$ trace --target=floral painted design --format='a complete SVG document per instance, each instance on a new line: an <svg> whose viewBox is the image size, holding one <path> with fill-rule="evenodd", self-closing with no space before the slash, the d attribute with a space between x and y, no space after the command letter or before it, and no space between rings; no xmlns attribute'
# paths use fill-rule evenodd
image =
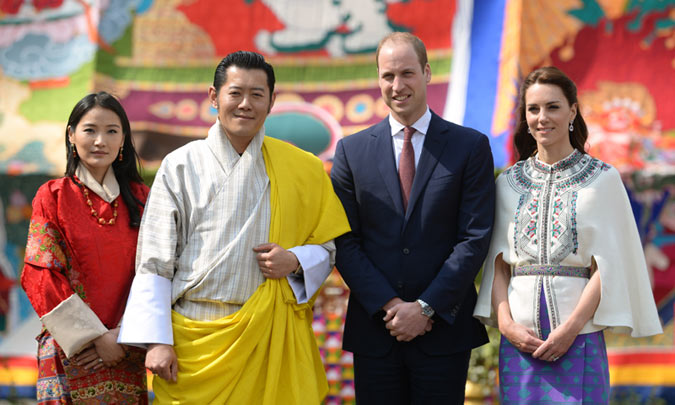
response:
<svg viewBox="0 0 675 405"><path fill-rule="evenodd" d="M86 302L87 295L83 285L78 279L77 274L73 269L71 265L72 258L67 245L58 228L50 222L42 219L38 217L34 217L31 221L29 228L25 258L25 263L60 272L68 278L71 286L76 293Z"/></svg>
<svg viewBox="0 0 675 405"><path fill-rule="evenodd" d="M64 273L69 266L69 262L65 254L65 244L58 229L49 222L40 222L36 219L32 219L29 228L27 244L25 255L25 262L49 269L56 270Z"/></svg>

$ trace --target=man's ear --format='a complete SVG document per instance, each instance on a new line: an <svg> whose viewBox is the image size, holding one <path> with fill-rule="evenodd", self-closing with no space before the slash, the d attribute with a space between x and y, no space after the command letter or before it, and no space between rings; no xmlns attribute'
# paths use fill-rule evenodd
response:
<svg viewBox="0 0 675 405"><path fill-rule="evenodd" d="M216 90L214 86L210 86L208 90L208 96L210 101L213 108L218 109L217 91Z"/></svg>
<svg viewBox="0 0 675 405"><path fill-rule="evenodd" d="M276 99L276 93L272 93L271 100L268 110L268 115L271 111L271 109L272 109Z"/></svg>

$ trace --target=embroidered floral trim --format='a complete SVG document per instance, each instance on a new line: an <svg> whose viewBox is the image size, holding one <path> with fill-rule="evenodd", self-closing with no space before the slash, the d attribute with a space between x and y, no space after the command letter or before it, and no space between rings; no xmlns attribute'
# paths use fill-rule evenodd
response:
<svg viewBox="0 0 675 405"><path fill-rule="evenodd" d="M36 398L39 404L45 403L64 404L70 403L69 387L68 380L62 367L60 367L58 354L53 338L43 331L37 338L38 344L38 372L36 388Z"/></svg>
<svg viewBox="0 0 675 405"><path fill-rule="evenodd" d="M539 298L542 292L543 284L543 276L537 276L535 292L534 296L533 305L535 317L535 331L539 339L543 339L543 335L542 331L540 313L540 300Z"/></svg>
<svg viewBox="0 0 675 405"><path fill-rule="evenodd" d="M70 283L71 287L82 299L86 301L87 296L83 286L78 279L78 273L72 268L71 261L71 256L67 245L58 228L48 221L43 221L33 218L29 226L27 245L24 259L25 263L30 264L52 270L58 271L66 276Z"/></svg>
<svg viewBox="0 0 675 405"><path fill-rule="evenodd" d="M36 398L38 402L55 401L60 401L63 403L67 403L68 393L63 389L65 376L61 375L38 379L36 386Z"/></svg>
<svg viewBox="0 0 675 405"><path fill-rule="evenodd" d="M551 226L551 235L552 239L557 239L561 236L565 229L561 221L562 221L561 215L563 214L563 209L564 205L562 199L557 192L553 202L552 213L551 213L553 220Z"/></svg>
<svg viewBox="0 0 675 405"><path fill-rule="evenodd" d="M530 276L534 275L543 276L560 276L573 277L590 278L590 269L585 267L580 267L557 265L526 265L515 267L513 271L513 276Z"/></svg>
<svg viewBox="0 0 675 405"><path fill-rule="evenodd" d="M536 182L531 178L525 174L524 166L529 161L522 161L518 162L506 172L507 178L509 182L513 188L519 191L538 191L543 187L543 183Z"/></svg>
<svg viewBox="0 0 675 405"><path fill-rule="evenodd" d="M551 320L551 330L555 329L559 326L560 322L559 310L557 306L557 301L555 298L555 290L552 286L552 277L544 277L544 282L547 293L546 295L547 301L548 310Z"/></svg>
<svg viewBox="0 0 675 405"><path fill-rule="evenodd" d="M533 163L533 167L538 170L545 173L552 173L566 170L578 164L584 155L575 148L574 151L567 157L559 161L552 165L549 165L535 158L531 158Z"/></svg>
<svg viewBox="0 0 675 405"><path fill-rule="evenodd" d="M578 194L577 190L572 193L570 204L571 204L571 221L572 227L573 249L573 253L577 255L579 245L578 240L576 215L577 215L576 205Z"/></svg>
<svg viewBox="0 0 675 405"><path fill-rule="evenodd" d="M584 186L589 183L603 171L609 170L610 166L598 159L592 158L587 165L582 168L578 173L576 173L557 184L558 189L562 192L564 192L572 188L576 190Z"/></svg>
<svg viewBox="0 0 675 405"><path fill-rule="evenodd" d="M518 232L518 226L520 214L521 207L522 207L524 202L527 195L528 194L521 194L519 200L516 210L514 218L514 231L513 238L514 248L518 247L517 246Z"/></svg>
<svg viewBox="0 0 675 405"><path fill-rule="evenodd" d="M88 387L74 390L71 390L71 396L75 401L80 400L90 400L95 398L102 401L114 399L121 400L117 395L127 395L132 397L128 400L133 400L138 393L142 393L143 389L134 384L129 384L119 381L105 381Z"/></svg>
<svg viewBox="0 0 675 405"><path fill-rule="evenodd" d="M543 212L541 216L541 227L543 228L543 232L541 234L541 244L539 247L539 251L540 263L549 263L549 259L550 249L548 238L549 223L551 220L549 213L549 207L551 199L552 189L553 186L551 182L547 182L546 185L543 197L544 199L543 207Z"/></svg>
<svg viewBox="0 0 675 405"><path fill-rule="evenodd" d="M32 218L29 228L25 258L25 262L31 264L49 269L56 270L62 273L70 266L65 254L65 243L59 231L48 222L42 223Z"/></svg>
<svg viewBox="0 0 675 405"><path fill-rule="evenodd" d="M515 228L514 237L514 248L520 257L531 257L536 262L544 264L559 263L571 253L577 254L579 249L576 201L578 197L577 191L591 183L604 171L610 170L610 165L575 150L571 155L559 162L550 166L538 161L533 157L517 163L505 172L509 184L520 196L514 217Z"/></svg>

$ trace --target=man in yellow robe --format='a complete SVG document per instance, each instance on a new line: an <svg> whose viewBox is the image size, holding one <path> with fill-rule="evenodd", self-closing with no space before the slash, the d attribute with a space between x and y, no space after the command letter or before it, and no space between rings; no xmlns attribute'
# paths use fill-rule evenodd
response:
<svg viewBox="0 0 675 405"><path fill-rule="evenodd" d="M132 286L120 333L120 343L147 345L146 367L158 376L153 383L157 403L230 403L293 404L320 403L327 391L326 378L311 328L313 296L333 267L335 250L333 239L350 230L345 214L319 159L288 144L265 136L263 124L274 102L274 71L260 54L239 51L226 56L217 67L208 95L219 116L205 140L195 141L167 155L155 178L140 229L136 262L137 273Z"/></svg>

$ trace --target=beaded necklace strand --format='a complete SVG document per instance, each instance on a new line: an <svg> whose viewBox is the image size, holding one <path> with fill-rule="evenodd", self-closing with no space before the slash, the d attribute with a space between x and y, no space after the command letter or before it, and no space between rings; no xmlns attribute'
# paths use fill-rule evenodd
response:
<svg viewBox="0 0 675 405"><path fill-rule="evenodd" d="M92 201L89 197L89 193L87 187L83 185L83 192L86 199L86 204L90 207L91 211L91 215L95 217L98 223L103 225L107 224L108 225L114 225L116 221L117 216L118 198L113 203L113 217L107 221L103 218L99 217L98 212L94 209Z"/></svg>

